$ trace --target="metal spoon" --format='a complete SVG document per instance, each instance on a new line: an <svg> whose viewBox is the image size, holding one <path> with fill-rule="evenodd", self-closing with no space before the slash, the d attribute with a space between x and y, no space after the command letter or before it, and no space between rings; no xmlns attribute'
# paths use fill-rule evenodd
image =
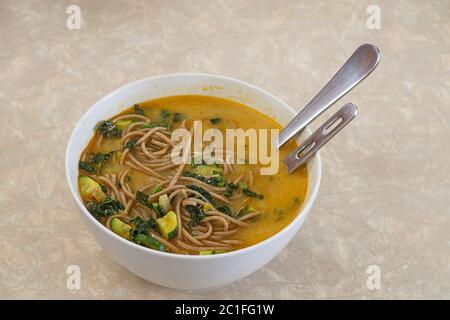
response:
<svg viewBox="0 0 450 320"><path fill-rule="evenodd" d="M321 114L358 84L374 70L378 66L380 59L380 54L379 50L376 46L369 44L364 44L357 49L341 68L325 86L306 106L294 119L290 121L280 134L274 143L279 148L301 131L310 123ZM293 152L285 158L289 173L293 171L298 167L306 162L324 145L336 134L352 120L357 116L357 107L350 103L345 105L335 114L330 118L308 138Z"/></svg>
<svg viewBox="0 0 450 320"><path fill-rule="evenodd" d="M280 147L302 130L310 123L333 104L347 93L358 84L376 68L380 60L380 54L379 50L376 46L369 44L364 44L359 47L345 63L341 68L323 88L289 124L284 129L276 140L275 145Z"/></svg>
<svg viewBox="0 0 450 320"><path fill-rule="evenodd" d="M285 162L288 168L288 172L291 173L297 168L305 163L324 145L350 122L357 116L357 107L351 103L345 105L336 113L331 117L319 128L304 141L295 151L291 153L285 158Z"/></svg>

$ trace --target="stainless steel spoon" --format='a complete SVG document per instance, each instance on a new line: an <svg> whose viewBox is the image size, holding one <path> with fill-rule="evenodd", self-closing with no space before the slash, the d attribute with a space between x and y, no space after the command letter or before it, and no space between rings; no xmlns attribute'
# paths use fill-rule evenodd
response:
<svg viewBox="0 0 450 320"><path fill-rule="evenodd" d="M324 145L350 122L357 116L357 108L352 102L345 105L304 141L295 151L291 153L285 158L285 162L288 168L288 172L291 173L297 168L305 163Z"/></svg>
<svg viewBox="0 0 450 320"><path fill-rule="evenodd" d="M357 49L341 68L325 86L306 106L294 119L290 121L280 134L274 143L279 148L301 131L310 123L321 114L358 84L374 70L378 66L380 59L380 54L379 50L376 46L369 44L364 44ZM330 118L308 138L293 152L284 159L290 173L298 167L307 161L325 144L357 115L357 107L350 103L345 105L335 114Z"/></svg>
<svg viewBox="0 0 450 320"><path fill-rule="evenodd" d="M276 140L275 145L280 147L302 130L316 118L333 104L347 93L358 84L376 68L380 60L380 54L379 50L376 46L369 44L364 44L359 47L345 63L341 68L323 88L305 107L284 129Z"/></svg>

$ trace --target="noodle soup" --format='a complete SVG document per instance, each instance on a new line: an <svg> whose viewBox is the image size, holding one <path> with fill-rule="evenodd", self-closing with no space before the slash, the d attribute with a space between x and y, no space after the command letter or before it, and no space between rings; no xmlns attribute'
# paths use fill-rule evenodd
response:
<svg viewBox="0 0 450 320"><path fill-rule="evenodd" d="M175 96L137 104L111 119L103 121L96 127L95 134L82 154L79 165L79 189L84 203L91 214L104 225L120 236L150 249L174 253L198 255L218 254L250 246L266 239L280 231L292 221L303 204L307 188L307 174L305 166L288 175L282 159L297 147L292 141L281 149L279 155L279 171L273 175L260 175L261 164L215 164L199 163L175 164L170 157L174 145L170 134L178 128L191 129L193 121L200 121L204 130L212 128L225 132L229 128L256 129L281 129L280 125L262 113L241 104L228 100L203 96Z"/></svg>

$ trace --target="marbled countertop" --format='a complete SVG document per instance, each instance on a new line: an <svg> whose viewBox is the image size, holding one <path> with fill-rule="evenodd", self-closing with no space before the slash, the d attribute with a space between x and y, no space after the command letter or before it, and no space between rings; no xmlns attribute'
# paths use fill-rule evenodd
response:
<svg viewBox="0 0 450 320"><path fill-rule="evenodd" d="M180 298L450 298L450 1L412 1L163 1L24 1L2 0L0 4L0 151L0 298L140 298L157 299ZM121 267L106 255L88 232L69 193L64 174L64 152L70 133L80 116L97 100L110 91L128 82L153 75L176 72L208 72L239 78L271 91L289 104L299 109L320 89L357 46L366 42L377 44L382 53L382 62L375 72L342 101L353 101L360 107L357 119L323 150L324 175L319 196L305 225L284 250L264 268L241 281L210 292L185 292L168 289L146 282ZM80 6L82 20L81 29L68 30L66 8L74 3ZM81 289L69 290L66 285L68 265L78 265L81 269ZM380 271L381 288L369 290L367 282L371 265ZM378 7L381 17L379 29L368 28L368 12L375 13Z"/></svg>

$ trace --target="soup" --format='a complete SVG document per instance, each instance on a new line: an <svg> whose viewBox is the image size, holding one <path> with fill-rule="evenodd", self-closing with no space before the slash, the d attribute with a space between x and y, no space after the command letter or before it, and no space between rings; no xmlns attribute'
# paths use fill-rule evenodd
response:
<svg viewBox="0 0 450 320"><path fill-rule="evenodd" d="M282 129L279 124L267 116L249 107L230 100L203 96L175 96L139 103L119 114L98 124L93 137L81 156L79 166L79 190L84 203L91 214L104 225L123 238L154 250L183 254L204 255L223 253L250 246L266 239L280 231L292 221L303 204L307 188L307 172L305 166L290 174L282 161L297 145L292 141L279 150L279 170L275 175L261 175L262 164L247 161L241 164L199 161L191 147L181 152L193 156L189 163L174 163L172 156L177 143L171 139L173 131L181 128L192 133L195 123L201 124L203 132L208 129L215 129L225 134L228 129Z"/></svg>

